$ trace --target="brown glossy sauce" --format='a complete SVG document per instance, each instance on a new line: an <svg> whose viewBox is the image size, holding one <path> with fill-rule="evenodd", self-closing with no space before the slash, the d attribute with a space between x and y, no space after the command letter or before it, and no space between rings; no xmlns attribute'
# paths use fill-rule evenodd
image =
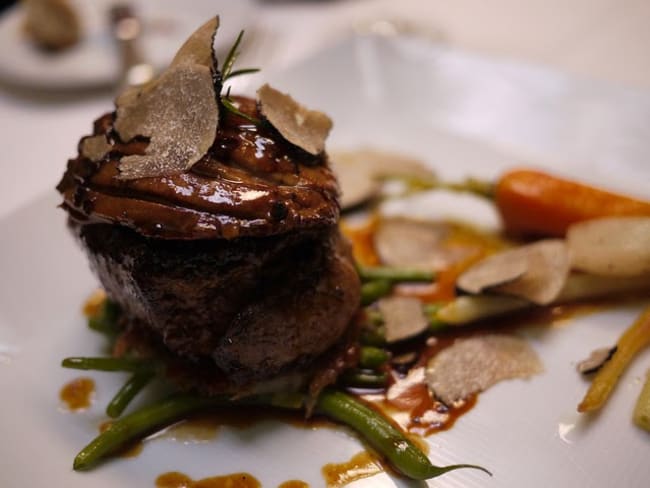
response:
<svg viewBox="0 0 650 488"><path fill-rule="evenodd" d="M98 162L92 162L80 154L69 162L67 171L57 187L64 198L64 207L79 224L115 223L129 227L148 237L171 239L206 239L279 234L299 229L333 225L338 221L337 186L324 154L312 155L288 142L269 124L254 125L242 118L225 111L222 115L213 145L189 171L127 180L118 178L121 156L146 153L147 142L139 138L123 143L114 128L115 113L106 114L95 122L94 135L106 135L112 150ZM255 117L260 117L255 99L235 97L241 111Z"/></svg>
<svg viewBox="0 0 650 488"><path fill-rule="evenodd" d="M95 388L95 382L90 378L84 377L80 377L64 385L60 391L60 398L65 404L67 409L71 411L79 411L87 409L92 404Z"/></svg>
<svg viewBox="0 0 650 488"><path fill-rule="evenodd" d="M358 480L375 475L384 471L384 468L380 460L374 455L366 451L363 451L353 456L349 461L341 463L331 463L324 465L321 471L328 488L341 487Z"/></svg>
<svg viewBox="0 0 650 488"><path fill-rule="evenodd" d="M219 476L204 478L196 481L184 474L179 472L169 472L160 475L156 478L155 485L158 488L257 488L262 487L260 483L253 475L246 473L237 473Z"/></svg>

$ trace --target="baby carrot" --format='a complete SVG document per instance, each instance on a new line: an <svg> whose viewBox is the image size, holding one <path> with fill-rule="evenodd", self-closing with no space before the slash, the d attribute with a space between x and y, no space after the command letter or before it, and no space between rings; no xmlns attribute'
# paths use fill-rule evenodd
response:
<svg viewBox="0 0 650 488"><path fill-rule="evenodd" d="M607 216L650 216L650 202L613 193L584 184L551 175L538 171L526 169L517 169L504 174L496 184L494 198L507 230L517 235L563 236L570 225L576 222Z"/></svg>

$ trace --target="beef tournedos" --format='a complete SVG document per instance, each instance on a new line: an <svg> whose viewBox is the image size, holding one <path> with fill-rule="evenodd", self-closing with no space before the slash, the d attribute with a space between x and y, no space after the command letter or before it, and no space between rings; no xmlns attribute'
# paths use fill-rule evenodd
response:
<svg viewBox="0 0 650 488"><path fill-rule="evenodd" d="M165 161L150 160L155 137L150 134L123 139L120 127L120 99L117 111L104 115L95 122L93 134L81 139L78 156L70 161L59 186L70 227L88 254L90 265L111 298L125 311L125 337L142 337L174 364L175 374L171 374L181 385L208 393L256 391L267 386L287 388L281 378L294 378L293 387L303 386L342 358L354 335L354 317L359 306L360 286L349 246L339 232L338 186L323 149L303 148L276 126L260 100L231 96L237 110L219 110L216 134L208 149L185 170L164 171ZM145 176L129 176L123 164L127 158L149 158ZM164 81L163 75L159 84L144 88L127 102L146 100ZM186 63L175 69L176 57L169 71L188 70ZM306 117L326 118L323 114L308 110ZM174 150L167 151L165 157L174 157Z"/></svg>

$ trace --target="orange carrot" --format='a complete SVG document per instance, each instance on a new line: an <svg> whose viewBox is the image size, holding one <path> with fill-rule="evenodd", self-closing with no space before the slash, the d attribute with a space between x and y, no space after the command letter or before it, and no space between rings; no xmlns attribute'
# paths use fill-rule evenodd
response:
<svg viewBox="0 0 650 488"><path fill-rule="evenodd" d="M495 202L508 231L517 235L554 236L563 237L570 225L576 222L609 216L650 216L650 202L640 200L610 192L534 170L518 169L507 173L500 178L495 189Z"/></svg>

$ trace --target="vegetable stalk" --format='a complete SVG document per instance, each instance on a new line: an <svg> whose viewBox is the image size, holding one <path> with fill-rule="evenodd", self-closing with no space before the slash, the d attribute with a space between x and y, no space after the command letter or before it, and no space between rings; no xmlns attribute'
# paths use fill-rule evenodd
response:
<svg viewBox="0 0 650 488"><path fill-rule="evenodd" d="M69 357L62 360L62 367L83 370L111 371L112 372L119 371L136 372L146 370L151 370L155 369L155 363L150 360L132 358L100 357Z"/></svg>
<svg viewBox="0 0 650 488"><path fill-rule="evenodd" d="M359 365L362 368L375 368L387 362L390 357L390 355L388 351L382 348L370 346L362 346L360 350L360 354Z"/></svg>
<svg viewBox="0 0 650 488"><path fill-rule="evenodd" d="M357 269L360 277L363 282L378 280L386 280L392 283L407 282L431 282L435 277L435 272L417 269L388 267L384 266L379 266L369 267L358 265Z"/></svg>
<svg viewBox="0 0 650 488"><path fill-rule="evenodd" d="M109 403L106 409L106 412L109 417L114 418L119 417L133 399L144 387L148 385L155 375L155 371L145 370L136 371L131 377L116 394Z"/></svg>
<svg viewBox="0 0 650 488"><path fill-rule="evenodd" d="M88 470L107 457L157 429L165 426L195 413L218 407L238 405L262 405L293 409L302 408L304 397L297 403L293 397L289 402L284 395L276 402L273 395L269 396L250 397L243 401L236 402L223 397L201 397L185 394L171 396L157 404L145 407L118 420L93 440L76 456L73 466L75 470ZM490 474L486 469L474 465L462 464L443 467L434 466L423 452L386 419L349 395L338 391L326 390L319 395L315 408L317 412L349 426L363 436L397 471L410 478L420 480L433 478L455 469L466 468L478 469Z"/></svg>
<svg viewBox="0 0 650 488"><path fill-rule="evenodd" d="M361 304L364 306L371 304L380 298L389 294L392 289L392 283L387 280L374 280L363 284L361 287Z"/></svg>
<svg viewBox="0 0 650 488"><path fill-rule="evenodd" d="M453 470L463 468L471 468L478 469L490 474L486 469L478 466L463 464L440 467L433 465L422 451L388 421L376 412L345 393L333 390L327 390L320 395L316 405L316 411L349 426L361 434L366 441L381 454L386 457L392 467L409 478L417 480L424 480L436 477Z"/></svg>
<svg viewBox="0 0 650 488"><path fill-rule="evenodd" d="M606 402L624 371L632 360L641 350L650 345L650 307L647 307L635 321L623 334L617 342L617 348L611 359L605 363L595 376L584 398L578 407L578 412L590 412L600 409Z"/></svg>

